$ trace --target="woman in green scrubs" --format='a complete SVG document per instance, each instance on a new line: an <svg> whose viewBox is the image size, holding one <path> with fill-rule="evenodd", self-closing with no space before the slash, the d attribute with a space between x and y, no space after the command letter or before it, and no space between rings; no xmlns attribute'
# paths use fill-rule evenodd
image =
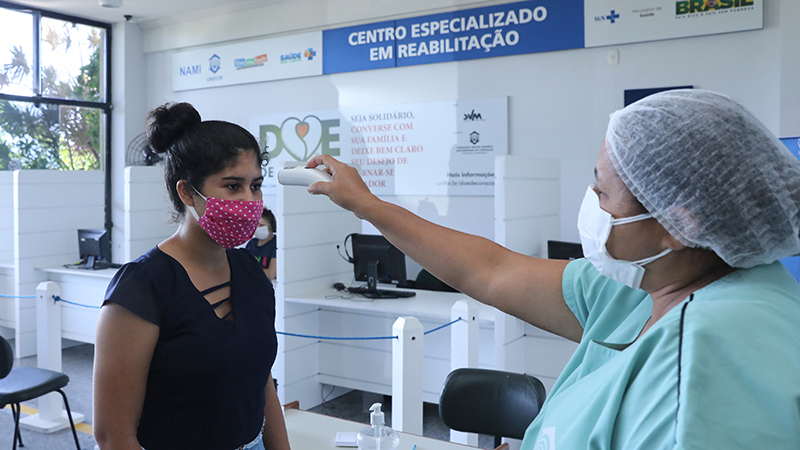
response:
<svg viewBox="0 0 800 450"><path fill-rule="evenodd" d="M759 120L734 100L709 91L679 90L652 95L613 114L595 166L596 183L588 188L579 215L579 230L586 258L571 262L538 259L512 252L490 241L435 225L371 194L354 169L328 156L315 157L307 166L326 165L334 180L309 186L310 193L327 195L337 204L376 226L392 243L440 279L473 298L580 344L523 439L524 450L603 449L799 449L800 439L800 287L778 259L800 253L800 164Z"/></svg>

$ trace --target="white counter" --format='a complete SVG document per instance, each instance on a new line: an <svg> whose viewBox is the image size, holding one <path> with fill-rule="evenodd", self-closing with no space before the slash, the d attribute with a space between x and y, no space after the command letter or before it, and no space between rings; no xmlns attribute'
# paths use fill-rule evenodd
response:
<svg viewBox="0 0 800 450"><path fill-rule="evenodd" d="M367 425L360 423L295 409L285 411L285 420L290 444L293 449L304 450L341 450L343 447L335 447L334 442L337 432L358 432ZM404 450L410 450L416 447L417 450L465 450L478 448L401 432L397 432L400 438L399 449Z"/></svg>

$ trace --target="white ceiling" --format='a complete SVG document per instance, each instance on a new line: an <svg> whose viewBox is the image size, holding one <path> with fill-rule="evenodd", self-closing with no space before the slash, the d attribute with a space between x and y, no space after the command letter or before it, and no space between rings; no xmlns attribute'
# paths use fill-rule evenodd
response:
<svg viewBox="0 0 800 450"><path fill-rule="evenodd" d="M206 15L231 9L237 9L257 6L276 2L276 0L123 0L123 5L118 8L108 8L100 6L99 0L10 0L14 3L46 10L108 23L113 23L125 20L126 15L132 16L132 20L138 23L176 19L186 16Z"/></svg>

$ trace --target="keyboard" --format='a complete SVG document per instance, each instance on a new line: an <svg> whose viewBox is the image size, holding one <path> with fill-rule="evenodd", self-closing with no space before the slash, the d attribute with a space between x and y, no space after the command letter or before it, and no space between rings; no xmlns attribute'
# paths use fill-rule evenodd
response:
<svg viewBox="0 0 800 450"><path fill-rule="evenodd" d="M367 287L350 287L346 290L351 293L374 299L383 299L406 298L415 296L417 292L405 291L401 291L378 289L377 292L373 291L369 291Z"/></svg>

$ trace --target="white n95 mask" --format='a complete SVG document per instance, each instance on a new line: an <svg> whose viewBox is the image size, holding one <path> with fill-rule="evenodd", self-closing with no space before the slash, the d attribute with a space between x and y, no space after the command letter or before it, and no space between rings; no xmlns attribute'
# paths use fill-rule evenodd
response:
<svg viewBox="0 0 800 450"><path fill-rule="evenodd" d="M264 240L269 238L272 236L272 232L269 226L260 226L255 229L254 237L260 240Z"/></svg>
<svg viewBox="0 0 800 450"><path fill-rule="evenodd" d="M630 223L652 218L651 214L647 213L620 219L613 219L612 215L600 208L598 196L590 186L587 191L580 209L578 220L578 226L584 255L601 274L634 289L639 289L645 270L644 266L662 257L671 252L669 248L654 256L636 261L615 260L607 251L606 245L612 226Z"/></svg>

